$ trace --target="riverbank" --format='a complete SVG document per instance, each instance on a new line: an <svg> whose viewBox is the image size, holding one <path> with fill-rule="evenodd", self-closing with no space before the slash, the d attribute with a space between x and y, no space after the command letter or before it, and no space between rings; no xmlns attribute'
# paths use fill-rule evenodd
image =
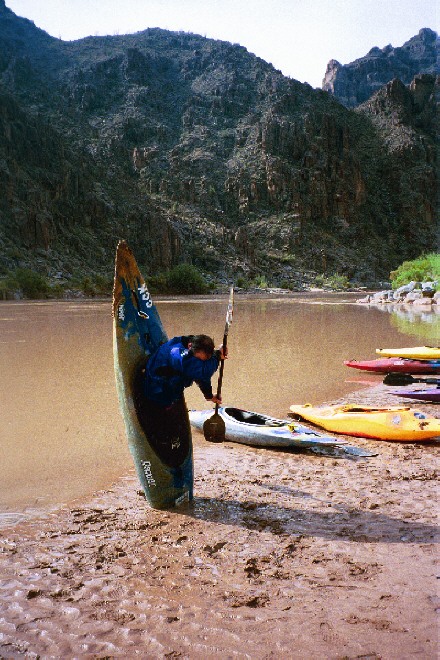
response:
<svg viewBox="0 0 440 660"><path fill-rule="evenodd" d="M106 490L38 519L3 530L0 539L1 592L0 651L1 657L36 657L261 658L290 657L317 658L436 658L436 618L438 611L434 562L438 558L435 477L439 443L402 444L350 439L352 444L380 451L377 457L365 459L248 448L231 443L209 445L195 432L195 500L190 507L167 513L148 509L133 470ZM381 384L343 398L357 403L397 405L398 400ZM436 414L438 407L422 405L418 408Z"/></svg>

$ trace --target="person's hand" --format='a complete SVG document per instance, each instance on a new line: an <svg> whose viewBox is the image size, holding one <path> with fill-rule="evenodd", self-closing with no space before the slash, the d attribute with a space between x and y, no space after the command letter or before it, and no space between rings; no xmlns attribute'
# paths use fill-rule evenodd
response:
<svg viewBox="0 0 440 660"><path fill-rule="evenodd" d="M227 359L228 355L228 349L223 347L223 345L220 345L218 351L219 349L220 355L220 359L222 360Z"/></svg>
<svg viewBox="0 0 440 660"><path fill-rule="evenodd" d="M222 402L222 398L215 395L212 395L214 396L210 399L206 399L212 402L220 405Z"/></svg>

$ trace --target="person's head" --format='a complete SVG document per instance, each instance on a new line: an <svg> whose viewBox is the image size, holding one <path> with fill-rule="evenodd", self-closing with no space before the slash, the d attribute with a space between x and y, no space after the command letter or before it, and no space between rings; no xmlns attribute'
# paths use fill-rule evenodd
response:
<svg viewBox="0 0 440 660"><path fill-rule="evenodd" d="M206 335L201 334L192 336L188 346L191 350L194 356L204 361L208 360L212 357L214 350L214 342L212 338Z"/></svg>

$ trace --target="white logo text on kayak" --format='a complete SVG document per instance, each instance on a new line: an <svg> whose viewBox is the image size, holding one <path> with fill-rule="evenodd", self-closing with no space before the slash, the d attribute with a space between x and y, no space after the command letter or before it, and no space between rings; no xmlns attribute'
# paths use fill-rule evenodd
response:
<svg viewBox="0 0 440 660"><path fill-rule="evenodd" d="M149 486L156 486L156 483L154 478L152 474L151 463L150 461L142 461L142 467Z"/></svg>
<svg viewBox="0 0 440 660"><path fill-rule="evenodd" d="M138 287L138 289L139 293L142 300L146 303L146 307L148 308L152 307L152 302L149 291L148 290L145 283Z"/></svg>

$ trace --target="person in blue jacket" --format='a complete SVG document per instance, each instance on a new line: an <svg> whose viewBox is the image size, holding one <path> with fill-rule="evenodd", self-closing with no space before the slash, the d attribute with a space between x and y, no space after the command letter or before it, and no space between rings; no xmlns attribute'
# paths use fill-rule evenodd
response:
<svg viewBox="0 0 440 660"><path fill-rule="evenodd" d="M177 336L162 345L151 355L146 364L139 372L136 380L135 395L134 399L138 417L151 445L163 461L171 467L178 469L187 456L191 440L191 434L186 406L183 395L184 389L194 382L199 386L206 399L215 403L221 403L221 398L217 398L212 391L211 378L219 366L220 360L226 358L222 347L214 351L214 341L206 335Z"/></svg>
<svg viewBox="0 0 440 660"><path fill-rule="evenodd" d="M225 358L222 347L214 351L214 341L207 335L191 335L175 337L159 347L147 362L145 373L145 386L144 393L147 399L166 409L181 399L185 388L191 386L194 382L198 385L206 400L221 404L221 400L212 392L211 378L218 368L221 359Z"/></svg>

